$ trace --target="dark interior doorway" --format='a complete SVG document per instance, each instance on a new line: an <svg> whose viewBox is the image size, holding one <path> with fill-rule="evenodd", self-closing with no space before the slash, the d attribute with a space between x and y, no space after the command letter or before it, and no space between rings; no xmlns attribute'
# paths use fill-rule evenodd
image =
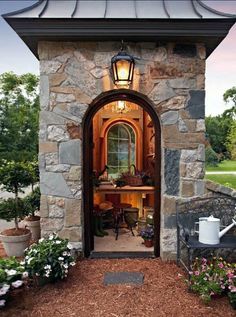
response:
<svg viewBox="0 0 236 317"><path fill-rule="evenodd" d="M154 180L154 228L155 232L154 241L154 256L160 256L160 217L161 195L161 132L159 119L150 100L145 96L137 92L125 89L117 89L119 90L114 90L103 93L96 98L89 107L83 121L83 199L84 221L84 252L86 257L90 256L94 249L94 240L93 217L94 200L93 179L93 119L97 112L104 106L113 102L121 100L137 104L138 106L143 108L147 112L151 119L155 132L155 149ZM114 252L111 252L111 257L114 256ZM131 255L128 253L127 257Z"/></svg>

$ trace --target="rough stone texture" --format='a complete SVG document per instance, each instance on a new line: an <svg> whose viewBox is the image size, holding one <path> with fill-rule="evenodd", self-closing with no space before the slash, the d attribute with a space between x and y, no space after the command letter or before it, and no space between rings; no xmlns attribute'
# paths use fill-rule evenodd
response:
<svg viewBox="0 0 236 317"><path fill-rule="evenodd" d="M165 176L166 194L169 195L176 195L176 197L179 193L179 168L180 156L180 152L179 150L175 150L165 149Z"/></svg>
<svg viewBox="0 0 236 317"><path fill-rule="evenodd" d="M161 115L161 121L163 125L171 125L177 123L178 119L178 111L169 111Z"/></svg>
<svg viewBox="0 0 236 317"><path fill-rule="evenodd" d="M80 242L82 238L82 232L81 227L73 227L69 228L65 228L63 229L58 233L59 237L66 239L67 239L72 242Z"/></svg>
<svg viewBox="0 0 236 317"><path fill-rule="evenodd" d="M194 183L190 181L182 181L181 194L182 197L193 197L195 193L194 187Z"/></svg>
<svg viewBox="0 0 236 317"><path fill-rule="evenodd" d="M81 200L77 199L67 199L66 201L66 205L65 226L67 227L71 227L79 225L81 225Z"/></svg>
<svg viewBox="0 0 236 317"><path fill-rule="evenodd" d="M42 75L41 74L40 81L40 106L42 110L47 110L49 106L49 81L48 76Z"/></svg>
<svg viewBox="0 0 236 317"><path fill-rule="evenodd" d="M67 42L63 43L55 42L40 42L38 50L40 59L41 81L40 96L41 106L39 140L40 182L42 196L41 200L42 234L48 234L54 231L60 231L60 235L78 244L80 248L84 247L82 239L83 226L82 193L82 154L81 149L83 133L82 128L82 122L91 102L103 92L116 89L110 77L110 60L118 51L120 42ZM203 194L205 185L203 180L204 172L205 148L204 96L205 73L205 62L206 52L203 44L181 44L169 43L165 45L152 42L134 43L129 42L126 49L135 56L140 56L141 60L137 60L133 83L129 88L147 96L151 100L161 122L163 156L162 154L162 164L161 241L161 254L164 259L175 257L176 248L175 213L175 202L180 195L190 197Z"/></svg>
<svg viewBox="0 0 236 317"><path fill-rule="evenodd" d="M69 135L68 134L63 126L59 126L51 125L53 126L49 125L47 130L48 136L48 140L51 141L55 141L59 142L61 141L65 141L69 139Z"/></svg>
<svg viewBox="0 0 236 317"><path fill-rule="evenodd" d="M203 90L190 90L189 93L190 97L188 101L186 109L187 109L189 113L191 118L196 119L204 119L205 115L205 91Z"/></svg>
<svg viewBox="0 0 236 317"><path fill-rule="evenodd" d="M57 142L39 142L39 153L45 153L56 152L58 151Z"/></svg>
<svg viewBox="0 0 236 317"><path fill-rule="evenodd" d="M40 177L40 185L41 193L44 195L51 195L65 197L72 197L72 194L67 185L61 173L43 172L41 170Z"/></svg>
<svg viewBox="0 0 236 317"><path fill-rule="evenodd" d="M71 141L61 143L59 147L59 162L62 164L80 165L81 163L81 141L79 140L69 140Z"/></svg>
<svg viewBox="0 0 236 317"><path fill-rule="evenodd" d="M219 184L208 180L205 183L206 188L207 192L213 193L222 194L227 196L236 197L236 191L233 189Z"/></svg>

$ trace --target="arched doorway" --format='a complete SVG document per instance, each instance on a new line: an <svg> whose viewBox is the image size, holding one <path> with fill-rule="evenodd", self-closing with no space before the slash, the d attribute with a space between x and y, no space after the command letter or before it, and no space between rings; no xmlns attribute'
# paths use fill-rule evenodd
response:
<svg viewBox="0 0 236 317"><path fill-rule="evenodd" d="M93 118L99 109L108 104L115 101L122 100L135 103L144 109L148 113L151 118L155 132L155 153L159 153L155 156L154 179L155 183L154 184L155 188L154 193L154 226L155 230L154 247L154 256L160 256L160 220L161 198L161 128L159 119L152 103L146 96L135 91L124 89L118 89L103 93L96 98L91 104L84 117L83 124L83 205L84 215L83 213L84 221L84 252L86 257L89 257L94 248L94 241L92 224L93 208L93 154L92 150L93 146L92 123Z"/></svg>

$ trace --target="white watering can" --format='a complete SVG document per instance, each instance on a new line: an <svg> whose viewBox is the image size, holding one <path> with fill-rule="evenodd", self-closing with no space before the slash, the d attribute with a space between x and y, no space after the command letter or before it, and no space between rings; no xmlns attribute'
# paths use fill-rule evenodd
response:
<svg viewBox="0 0 236 317"><path fill-rule="evenodd" d="M200 217L199 220L199 242L206 244L212 244L210 245L218 244L222 236L235 225L236 225L236 221L232 218L232 223L225 228L221 231L220 230L220 219L214 217L214 216L211 216L207 217Z"/></svg>

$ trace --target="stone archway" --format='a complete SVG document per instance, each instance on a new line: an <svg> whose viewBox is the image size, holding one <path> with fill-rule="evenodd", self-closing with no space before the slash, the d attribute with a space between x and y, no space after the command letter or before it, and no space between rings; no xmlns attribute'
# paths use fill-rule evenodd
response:
<svg viewBox="0 0 236 317"><path fill-rule="evenodd" d="M93 189L92 176L92 143L91 125L93 117L100 108L109 103L121 99L135 103L144 109L150 116L153 122L156 137L155 138L155 153L157 154L155 160L155 181L154 204L155 213L154 216L155 238L154 252L155 256L160 256L160 221L161 199L161 128L159 119L151 101L144 95L135 91L124 89L118 89L116 90L108 91L99 95L90 105L83 119L83 186L82 193L83 191L84 231L84 248L85 256L89 256L94 247L92 224Z"/></svg>

